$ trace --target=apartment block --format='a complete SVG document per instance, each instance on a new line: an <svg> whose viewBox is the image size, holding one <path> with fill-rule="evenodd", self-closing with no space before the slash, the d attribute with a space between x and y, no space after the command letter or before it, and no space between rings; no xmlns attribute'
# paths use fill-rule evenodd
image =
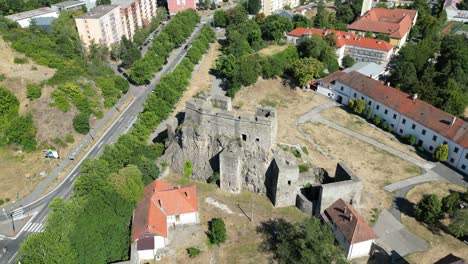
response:
<svg viewBox="0 0 468 264"><path fill-rule="evenodd" d="M87 13L75 19L76 25L81 39L86 46L88 46L93 42L103 44L109 47L113 43L119 42L124 35L126 35L123 26L120 8L118 5L103 5L101 6L97 6Z"/></svg>
<svg viewBox="0 0 468 264"><path fill-rule="evenodd" d="M137 29L146 26L150 23L152 18L157 15L157 5L156 0L113 0L112 3L114 5L119 5L121 13L124 31L126 36L131 39Z"/></svg>
<svg viewBox="0 0 468 264"><path fill-rule="evenodd" d="M181 11L189 9L196 9L196 1L194 0L169 0L167 1L168 5L168 9L171 16L176 14Z"/></svg>
<svg viewBox="0 0 468 264"><path fill-rule="evenodd" d="M292 8L296 7L300 5L300 1L298 0L261 0L261 8L260 13L262 13L268 16L272 14L276 11L284 9L285 6L289 6Z"/></svg>
<svg viewBox="0 0 468 264"><path fill-rule="evenodd" d="M460 118L454 116L423 101L418 99L417 95L409 95L395 88L385 85L380 82L355 71L351 72L346 72L338 71L318 81L320 87L329 88L334 94L333 99L343 104L347 104L350 99L363 99L372 112L372 117L379 115L382 121L387 123L387 125L392 127L394 132L400 135L414 135L416 138L416 144L432 154L440 144L447 144L449 148L449 154L447 162L464 173L468 175L468 123Z"/></svg>
<svg viewBox="0 0 468 264"><path fill-rule="evenodd" d="M389 61L394 52L394 46L391 44L385 41L377 39L363 37L349 32L334 30L326 30L311 28L304 28L300 27L293 30L287 34L287 40L297 45L304 38L309 38L314 34L323 37L332 34L336 41L336 53L340 66L344 56L348 55L353 58L358 62L373 62L385 67Z"/></svg>

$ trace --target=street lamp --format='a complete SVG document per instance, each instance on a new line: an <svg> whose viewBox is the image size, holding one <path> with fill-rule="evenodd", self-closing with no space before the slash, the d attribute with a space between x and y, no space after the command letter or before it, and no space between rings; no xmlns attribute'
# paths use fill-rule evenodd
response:
<svg viewBox="0 0 468 264"><path fill-rule="evenodd" d="M10 215L12 223L13 232L16 232L14 223L13 212L11 212Z"/></svg>

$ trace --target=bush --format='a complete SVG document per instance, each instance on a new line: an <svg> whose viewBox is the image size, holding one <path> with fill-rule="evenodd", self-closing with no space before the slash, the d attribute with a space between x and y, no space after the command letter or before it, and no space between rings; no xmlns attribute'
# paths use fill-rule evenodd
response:
<svg viewBox="0 0 468 264"><path fill-rule="evenodd" d="M344 56L342 60L342 64L344 68L348 68L354 65L355 63L355 61L351 56L347 55L345 56Z"/></svg>
<svg viewBox="0 0 468 264"><path fill-rule="evenodd" d="M201 253L201 249L198 247L191 247L186 249L188 254L190 258L194 258L200 254Z"/></svg>
<svg viewBox="0 0 468 264"><path fill-rule="evenodd" d="M425 149L421 146L418 146L417 149L419 152L424 153L425 153Z"/></svg>
<svg viewBox="0 0 468 264"><path fill-rule="evenodd" d="M393 131L393 127L392 126L388 126L386 130L387 132L392 133Z"/></svg>
<svg viewBox="0 0 468 264"><path fill-rule="evenodd" d="M311 167L307 164L299 164L299 173L307 172L310 168Z"/></svg>
<svg viewBox="0 0 468 264"><path fill-rule="evenodd" d="M367 120L371 120L372 114L372 109L369 107L368 106L366 113L366 118Z"/></svg>
<svg viewBox="0 0 468 264"><path fill-rule="evenodd" d="M436 148L433 154L433 158L438 161L446 161L448 158L449 149L447 144L442 144L437 147Z"/></svg>
<svg viewBox="0 0 468 264"><path fill-rule="evenodd" d="M348 101L348 105L349 109L354 111L354 107L356 100L355 99L351 99Z"/></svg>
<svg viewBox="0 0 468 264"><path fill-rule="evenodd" d="M207 183L212 184L218 184L218 183L220 180L220 176L219 172L214 172L213 175L212 175L207 179Z"/></svg>
<svg viewBox="0 0 468 264"><path fill-rule="evenodd" d="M306 146L304 146L301 148L303 153L307 155L309 154L308 150Z"/></svg>
<svg viewBox="0 0 468 264"><path fill-rule="evenodd" d="M408 137L408 143L409 145L414 146L416 143L416 137L412 134L411 133Z"/></svg>
<svg viewBox="0 0 468 264"><path fill-rule="evenodd" d="M427 223L430 227L435 227L440 219L442 218L442 203L438 196L434 194L425 194L421 200L416 204L414 209L415 215L417 220Z"/></svg>
<svg viewBox="0 0 468 264"><path fill-rule="evenodd" d="M297 158L301 158L301 153L295 148L294 147L291 151L293 155Z"/></svg>
<svg viewBox="0 0 468 264"><path fill-rule="evenodd" d="M26 64L28 62L28 58L24 57L15 57L14 59L14 63L17 64Z"/></svg>
<svg viewBox="0 0 468 264"><path fill-rule="evenodd" d="M208 236L211 244L214 244L218 245L225 242L226 240L226 229L224 221L220 218L213 218L208 224Z"/></svg>
<svg viewBox="0 0 468 264"><path fill-rule="evenodd" d="M190 178L190 177L192 173L192 161L190 160L186 160L184 164L184 175L186 178Z"/></svg>
<svg viewBox="0 0 468 264"><path fill-rule="evenodd" d="M388 126L386 122L387 121L383 121L381 124L381 128L385 130L389 127Z"/></svg>
<svg viewBox="0 0 468 264"><path fill-rule="evenodd" d="M0 206L4 204L6 202L2 199L0 199Z"/></svg>
<svg viewBox="0 0 468 264"><path fill-rule="evenodd" d="M27 84L27 98L31 99L32 100L37 99L41 97L41 86L38 86L40 85L29 83L31 84Z"/></svg>
<svg viewBox="0 0 468 264"><path fill-rule="evenodd" d="M377 126L380 124L381 120L380 116L379 115L375 115L373 121L373 123Z"/></svg>
<svg viewBox="0 0 468 264"><path fill-rule="evenodd" d="M85 113L81 112L81 113L74 117L73 122L74 129L78 132L84 135L88 133L90 129L89 118L89 113Z"/></svg>
<svg viewBox="0 0 468 264"><path fill-rule="evenodd" d="M454 212L458 209L457 207L460 203L461 201L460 196L458 192L451 191L449 195L445 196L442 200L442 207L443 211L451 216L453 216Z"/></svg>
<svg viewBox="0 0 468 264"><path fill-rule="evenodd" d="M362 114L366 106L365 103L366 102L362 99L358 99L354 104L354 105L353 109L354 113L358 114Z"/></svg>
<svg viewBox="0 0 468 264"><path fill-rule="evenodd" d="M468 209L464 209L460 210L457 210L449 226L448 225L448 229L455 237L459 238L462 238L468 235Z"/></svg>

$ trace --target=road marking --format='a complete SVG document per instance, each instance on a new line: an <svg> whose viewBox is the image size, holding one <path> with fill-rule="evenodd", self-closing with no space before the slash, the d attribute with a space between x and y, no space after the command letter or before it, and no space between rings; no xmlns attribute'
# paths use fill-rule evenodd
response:
<svg viewBox="0 0 468 264"><path fill-rule="evenodd" d="M97 149L98 147L98 149L102 147L100 146L102 146L104 142L100 142L98 145Z"/></svg>
<svg viewBox="0 0 468 264"><path fill-rule="evenodd" d="M18 250L10 259L8 262L8 263L12 263L12 261L18 253Z"/></svg>
<svg viewBox="0 0 468 264"><path fill-rule="evenodd" d="M35 233L39 232L43 232L44 228L43 223L34 223L30 222L24 227L24 231L26 232Z"/></svg>
<svg viewBox="0 0 468 264"><path fill-rule="evenodd" d="M23 208L21 208L12 212L12 216L13 220L15 220L23 218L24 212Z"/></svg>

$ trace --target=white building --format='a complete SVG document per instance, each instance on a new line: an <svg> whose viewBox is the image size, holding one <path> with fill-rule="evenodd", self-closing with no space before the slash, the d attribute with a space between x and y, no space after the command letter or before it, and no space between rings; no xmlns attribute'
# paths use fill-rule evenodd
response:
<svg viewBox="0 0 468 264"><path fill-rule="evenodd" d="M287 37L288 41L298 45L303 38L309 38L313 35L320 35L322 38L333 33L336 41L336 53L340 66L342 63L342 59L347 55L351 57L358 62L373 62L382 66L386 66L394 53L394 46L387 42L382 40L364 37L348 32L336 30L326 30L311 28L305 28L299 27L287 33Z"/></svg>
<svg viewBox="0 0 468 264"><path fill-rule="evenodd" d="M350 99L363 99L372 112L372 116L379 115L383 121L393 128L393 131L401 135L415 135L417 145L422 147L427 151L431 153L441 144L447 144L449 148L449 156L447 162L467 175L468 171L468 123L423 101L417 99L417 96L411 96L399 90L384 84L355 71L347 73L338 71L320 80L319 79L318 89L327 89L333 92L331 98L343 104L347 104Z"/></svg>
<svg viewBox="0 0 468 264"><path fill-rule="evenodd" d="M85 8L85 3L81 1L77 1L71 0L70 1L66 1L58 3L51 5L51 8L55 10L57 12L65 11L69 11L82 10L84 6Z"/></svg>
<svg viewBox="0 0 468 264"><path fill-rule="evenodd" d="M457 4L461 2L461 0L446 0L444 4L444 9L446 10L447 16L447 20L450 21L468 22L468 10L460 10L457 8Z"/></svg>
<svg viewBox="0 0 468 264"><path fill-rule="evenodd" d="M53 9L48 7L44 7L24 12L11 15L4 17L14 22L16 22L23 28L29 27L33 20L36 25L43 27L51 27L52 21L59 17L57 12Z"/></svg>
<svg viewBox="0 0 468 264"><path fill-rule="evenodd" d="M322 217L324 220L332 225L332 229L336 240L344 250L346 258L349 260L361 257L364 257L369 255L372 245L377 236L366 222L362 218L360 215L351 205L340 198L323 212Z"/></svg>
<svg viewBox="0 0 468 264"><path fill-rule="evenodd" d="M261 0L261 8L259 12L264 14L268 16L274 13L273 12L284 9L285 6L289 6L292 8L294 8L300 5L300 1L298 0Z"/></svg>
<svg viewBox="0 0 468 264"><path fill-rule="evenodd" d="M182 187L183 188L173 186L160 180L156 180L145 187L144 195L134 212L133 220L132 239L137 242L138 260L151 260L157 258L158 250L169 244L168 233L171 228L180 225L199 223L198 212L198 200L196 186Z"/></svg>

